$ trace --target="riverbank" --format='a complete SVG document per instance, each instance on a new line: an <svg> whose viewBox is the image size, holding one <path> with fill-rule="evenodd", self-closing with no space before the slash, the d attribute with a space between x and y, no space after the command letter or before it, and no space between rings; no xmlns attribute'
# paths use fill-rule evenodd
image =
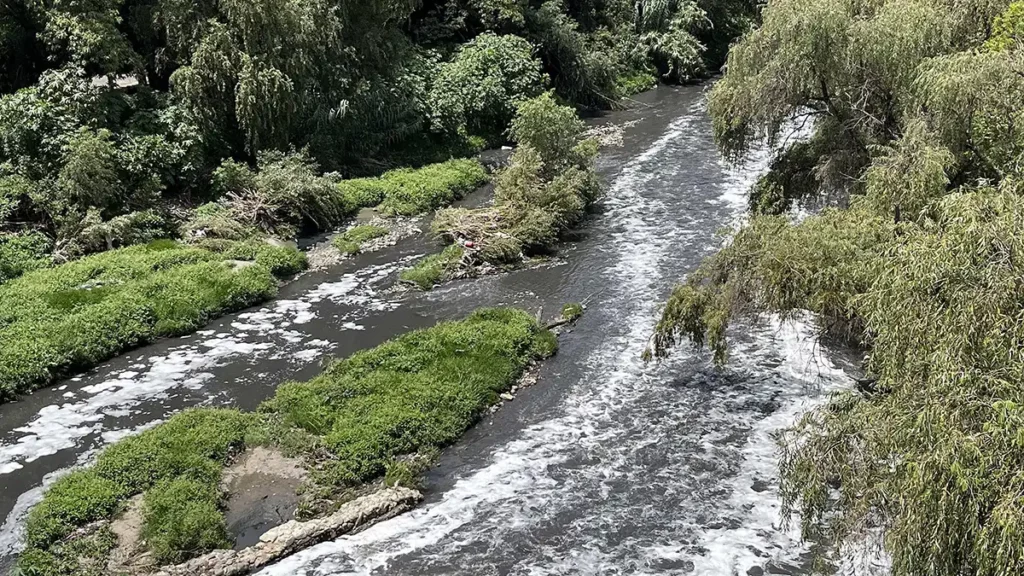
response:
<svg viewBox="0 0 1024 576"><path fill-rule="evenodd" d="M286 383L255 413L210 409L187 411L150 430L122 440L103 451L92 466L71 473L55 483L29 516L26 530L28 546L17 564L26 575L97 574L110 567L108 556L118 546L133 546L113 530L117 515L133 511L128 502L141 493L141 524L136 537L146 545L139 553L150 558L149 564L135 560L131 570L184 561L205 551L231 545L220 503L224 498L221 484L225 469L239 455L263 446L281 453L284 458L300 459L305 472L298 514L307 518L329 515L339 504L367 491L376 478L388 485L415 483L415 477L431 459L432 450L451 443L510 388L529 363L552 355L557 345L556 338L525 313L513 310L482 310L463 320L412 332L332 365L320 377L305 383ZM65 572L67 566L87 567Z"/></svg>
<svg viewBox="0 0 1024 576"><path fill-rule="evenodd" d="M602 149L596 168L611 189L573 243L559 244L559 255L543 266L441 285L428 292L390 292L399 268L438 248L424 235L414 235L378 252L357 254L326 270L310 271L283 287L277 299L261 307L223 317L193 336L163 340L115 359L90 372L0 408L0 516L0 572L19 549L25 513L53 481L78 466L87 465L103 447L192 406L256 409L283 381L315 378L321 358L346 356L411 330L458 318L476 307L506 305L551 316L567 301L587 300L589 312L561 339L559 354L539 366L538 381L470 430L424 475L423 506L360 532L310 549L263 572L283 576L372 571L387 563L387 574L479 576L481 570L557 570L563 574L592 574L603 567L632 566L649 573L675 573L692 561L695 574L745 573L752 567L798 575L801 549L789 532L778 528L775 448L769 435L794 411L826 393L833 374L823 350L812 340L778 326L741 328L733 365L722 371L685 352L660 366L645 365L639 360L662 300L699 259L720 242L714 231L730 224L745 207L745 191L764 165L755 156L741 170L717 161L699 87L657 90L641 96L636 108L608 115L599 124L627 125L621 146ZM467 208L486 204L487 193L470 195Z"/></svg>
<svg viewBox="0 0 1024 576"><path fill-rule="evenodd" d="M281 283L308 267L306 256L285 243L266 236L226 205L207 205L182 228L183 240L165 239L96 254L64 264L32 271L0 284L0 403L91 368L121 353L154 340L193 332L219 316L272 299ZM483 185L489 178L483 164L475 159L462 159L411 169L391 171L379 177L340 181L325 202L337 205L323 211L357 217L359 210L373 209L386 216L376 218L377 244L366 248L380 248L417 231L403 220L450 204ZM371 238L346 239L351 230L338 235L342 242L329 247L331 252L354 254ZM322 249L315 264L325 265Z"/></svg>

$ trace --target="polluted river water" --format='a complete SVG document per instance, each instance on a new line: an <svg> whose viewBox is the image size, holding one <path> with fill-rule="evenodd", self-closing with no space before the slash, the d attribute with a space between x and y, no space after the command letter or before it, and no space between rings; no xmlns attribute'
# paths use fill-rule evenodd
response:
<svg viewBox="0 0 1024 576"><path fill-rule="evenodd" d="M777 454L772 434L849 382L846 356L818 345L810 323L761 321L733 327L729 365L715 369L707 353L680 346L667 361L645 364L641 358L662 305L674 285L724 242L718 231L742 219L748 188L767 166L768 151L753 154L738 166L725 163L715 150L701 86L657 90L639 97L636 106L595 121L625 125L622 146L603 149L597 165L609 188L598 213L589 219L578 241L566 245L549 265L449 284L426 293L391 292L397 270L418 256L437 249L422 235L302 277L284 287L278 298L260 307L225 317L195 334L142 347L81 376L0 407L0 570L7 571L20 548L25 516L50 482L120 437L156 424L189 405L255 407L283 381L313 377L325 359L346 355L412 329L463 316L479 306L511 305L553 316L565 302L586 300L588 309L575 328L562 336L560 352L541 367L538 385L527 388L446 451L424 482L425 503L412 511L352 535L305 550L259 572L260 576L365 574L552 575L629 574L807 574L807 548L794 527L781 524L776 476Z"/></svg>

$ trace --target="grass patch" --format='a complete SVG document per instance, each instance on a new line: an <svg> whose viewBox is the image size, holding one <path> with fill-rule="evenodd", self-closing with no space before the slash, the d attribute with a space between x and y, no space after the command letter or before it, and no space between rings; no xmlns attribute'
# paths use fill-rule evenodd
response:
<svg viewBox="0 0 1024 576"><path fill-rule="evenodd" d="M412 267L401 272L399 276L400 280L414 284L423 290L428 290L441 281L447 274L456 269L464 253L463 248L454 244L448 246L440 253L425 257Z"/></svg>
<svg viewBox="0 0 1024 576"><path fill-rule="evenodd" d="M379 177L344 180L337 184L343 202L351 212L364 207L379 207L383 213L391 215L414 215L439 208L463 197L488 181L489 177L482 165L474 159L455 159L414 169L405 168L390 171Z"/></svg>
<svg viewBox="0 0 1024 576"><path fill-rule="evenodd" d="M161 337L189 333L220 315L269 299L277 292L277 276L293 273L305 266L304 256L295 251L258 243L224 243L211 247L188 247L164 240L146 245L134 246L102 253L56 267L29 272L0 286L0 401L4 401L100 363L128 349ZM256 265L239 268L230 265L226 260L252 260Z"/></svg>
<svg viewBox="0 0 1024 576"><path fill-rule="evenodd" d="M17 566L27 575L82 574L61 569L79 540L67 537L83 526L117 515L134 495L144 494L143 535L153 555L162 562L177 562L212 549L228 546L219 488L222 471L229 458L247 447L265 443L283 446L281 450L321 458L315 476L322 487L338 490L386 476L387 483L410 484L438 449L456 440L511 386L530 362L552 354L557 341L526 312L510 309L487 309L474 312L469 318L412 332L333 364L320 376L308 382L287 382L255 414L223 409L194 409L179 414L157 427L114 444L103 451L92 466L74 472L55 482L30 514L27 523L27 547Z"/></svg>
<svg viewBox="0 0 1024 576"><path fill-rule="evenodd" d="M264 404L261 410L278 414L287 422L321 437L335 458L322 468L322 480L331 485L344 486L369 480L384 474L395 457L434 447L442 447L456 440L504 390L513 384L529 361L550 350L539 343L544 332L526 312L509 309L479 310L463 321L444 323L428 329L415 331L331 365L320 377L305 383L289 383L281 386L273 399Z"/></svg>
<svg viewBox="0 0 1024 576"><path fill-rule="evenodd" d="M51 261L48 256L52 243L43 234L35 232L20 234L0 234L0 284L17 277L29 271L49 266Z"/></svg>
<svg viewBox="0 0 1024 576"><path fill-rule="evenodd" d="M355 254L360 251L362 243L377 238L388 235L388 229L383 227L370 225L360 225L352 228L337 236L332 239L332 245L342 252L348 254Z"/></svg>
<svg viewBox="0 0 1024 576"><path fill-rule="evenodd" d="M221 496L217 484L185 477L178 477L159 483L147 492L144 499L144 522L142 535L154 557L160 563L177 563L188 559L193 552L230 547L225 520L219 506Z"/></svg>

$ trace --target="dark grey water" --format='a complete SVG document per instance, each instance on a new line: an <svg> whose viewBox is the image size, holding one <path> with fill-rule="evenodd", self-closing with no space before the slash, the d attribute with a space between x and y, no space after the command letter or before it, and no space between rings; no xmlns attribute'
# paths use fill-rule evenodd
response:
<svg viewBox="0 0 1024 576"><path fill-rule="evenodd" d="M745 205L745 191L764 167L768 155L756 154L738 168L723 163L714 149L700 87L647 93L634 110L612 114L599 122L638 121L625 131L624 146L603 152L598 165L610 185L604 209L589 222L583 237L550 266L446 286L426 294L399 296L387 291L401 260L429 250L426 240L416 239L294 282L267 306L223 319L194 336L160 342L112 361L89 374L0 408L1 556L17 552L24 515L52 479L126 433L148 426L185 407L200 404L254 407L285 379L305 379L318 371L320 360L372 346L403 331L462 315L479 306L505 304L554 314L565 301L589 300L589 309L575 330L563 336L561 352L543 368L541 379L447 452L427 480L427 502L421 508L356 535L310 549L261 573L270 575L399 574L694 574L799 573L804 550L791 531L779 528L772 434L845 380L841 370L815 344L808 326L767 324L736 330L736 346L729 369L713 370L705 356L681 349L669 362L646 366L639 360L662 303L672 287L722 242L716 231L739 220Z"/></svg>

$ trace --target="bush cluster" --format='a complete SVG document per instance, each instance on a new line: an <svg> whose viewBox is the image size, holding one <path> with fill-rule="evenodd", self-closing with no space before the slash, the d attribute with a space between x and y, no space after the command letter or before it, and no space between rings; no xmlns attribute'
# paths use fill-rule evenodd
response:
<svg viewBox="0 0 1024 576"><path fill-rule="evenodd" d="M277 290L277 276L295 273L306 265L303 256L292 250L256 243L223 245L216 250L180 245L172 241L160 241L94 255L53 268L35 270L0 286L0 398L7 400L108 359L125 350L160 337L184 334L227 312L240 309L274 296ZM253 261L252 265L237 264L234 260Z"/></svg>
<svg viewBox="0 0 1024 576"><path fill-rule="evenodd" d="M320 376L308 382L287 382L255 414L223 409L191 409L154 428L118 442L102 451L93 465L70 473L53 484L30 514L27 523L27 549L18 560L23 575L84 574L78 561L85 545L80 538L67 538L81 526L119 514L132 496L143 494L143 536L150 551L160 563L178 562L211 549L230 546L224 522L220 481L224 464L246 447L263 443L280 444L297 435L309 437L295 444L308 459L320 459L316 480L331 491L388 475L390 482L411 482L412 467L397 458L412 454L430 454L456 440L511 385L530 361L553 354L557 343L552 334L542 329L528 313L511 309L485 309L474 312L466 319L412 332L333 364ZM105 540L90 544L103 555L113 544Z"/></svg>
<svg viewBox="0 0 1024 576"><path fill-rule="evenodd" d="M518 143L509 166L500 172L495 181L495 200L493 206L474 210L448 209L439 212L432 225L434 232L450 242L473 242L473 253L482 260L493 263L509 263L521 260L524 255L541 253L551 250L561 234L577 224L583 217L588 206L596 200L601 186L592 165L598 148L593 140L583 139L583 124L572 109L558 104L550 93L521 103L511 126L511 135Z"/></svg>
<svg viewBox="0 0 1024 576"><path fill-rule="evenodd" d="M40 233L12 234L0 234L0 284L19 276L27 271L48 266L50 262L49 254L52 244L46 236Z"/></svg>

